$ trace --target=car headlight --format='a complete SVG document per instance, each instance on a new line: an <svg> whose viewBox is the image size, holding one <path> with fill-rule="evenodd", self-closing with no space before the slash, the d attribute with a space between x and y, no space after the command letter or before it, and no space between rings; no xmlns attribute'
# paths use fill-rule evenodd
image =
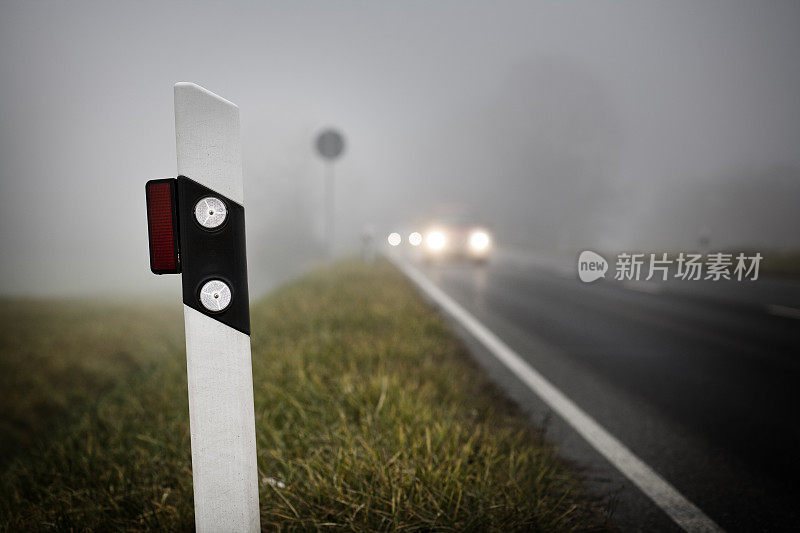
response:
<svg viewBox="0 0 800 533"><path fill-rule="evenodd" d="M484 231L479 230L471 233L469 240L470 248L474 251L480 252L486 250L489 246L490 242L490 238L488 234Z"/></svg>
<svg viewBox="0 0 800 533"><path fill-rule="evenodd" d="M422 242L423 239L421 234L417 232L413 232L409 235L408 240L408 242L413 246L419 246Z"/></svg>
<svg viewBox="0 0 800 533"><path fill-rule="evenodd" d="M445 247L446 242L446 238L444 234L440 231L433 231L428 234L426 240L428 247L434 250L440 250Z"/></svg>

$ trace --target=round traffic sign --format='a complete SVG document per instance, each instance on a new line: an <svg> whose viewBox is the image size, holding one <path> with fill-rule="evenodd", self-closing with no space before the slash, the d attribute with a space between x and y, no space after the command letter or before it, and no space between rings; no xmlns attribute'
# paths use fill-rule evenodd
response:
<svg viewBox="0 0 800 533"><path fill-rule="evenodd" d="M338 158L344 150L344 139L341 133L333 129L327 129L319 134L316 141L316 147L318 152L323 158L331 160Z"/></svg>

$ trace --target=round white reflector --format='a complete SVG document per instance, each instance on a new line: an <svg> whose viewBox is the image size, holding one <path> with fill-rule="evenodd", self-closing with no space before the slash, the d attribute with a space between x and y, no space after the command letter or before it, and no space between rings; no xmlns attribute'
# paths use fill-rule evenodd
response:
<svg viewBox="0 0 800 533"><path fill-rule="evenodd" d="M201 288L200 299L203 306L210 311L214 312L221 311L228 307L231 301L231 291L227 284L220 280L212 280L205 283Z"/></svg>
<svg viewBox="0 0 800 533"><path fill-rule="evenodd" d="M227 209L225 204L221 199L214 197L206 197L199 200L194 209L196 220L204 227L210 229L216 228L223 224L227 216Z"/></svg>

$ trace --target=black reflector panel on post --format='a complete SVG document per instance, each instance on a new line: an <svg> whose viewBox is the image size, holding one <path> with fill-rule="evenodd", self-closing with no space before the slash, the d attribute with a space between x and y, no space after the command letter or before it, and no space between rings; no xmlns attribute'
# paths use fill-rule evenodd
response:
<svg viewBox="0 0 800 533"><path fill-rule="evenodd" d="M175 183L175 178L160 179L146 182L147 213L151 271L156 274L173 274L181 272L179 254Z"/></svg>

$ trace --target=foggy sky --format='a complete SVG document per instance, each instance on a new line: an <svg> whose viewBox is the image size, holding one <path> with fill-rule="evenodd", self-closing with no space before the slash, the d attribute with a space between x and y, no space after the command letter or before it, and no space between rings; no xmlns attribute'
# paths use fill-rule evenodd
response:
<svg viewBox="0 0 800 533"><path fill-rule="evenodd" d="M58 295L178 292L177 276L156 278L149 271L143 186L147 179L176 175L172 84L192 80L238 104L241 110L250 282L257 293L316 256L321 235L323 165L312 152L313 135L327 125L343 130L348 150L336 167L339 250L354 247L365 222L384 232L425 216L444 203L467 204L496 231L499 244L522 247L673 250L692 246L704 227L717 247L800 247L800 33L800 5L795 2L364 2L184 3L4 2L0 13L0 293Z"/></svg>

